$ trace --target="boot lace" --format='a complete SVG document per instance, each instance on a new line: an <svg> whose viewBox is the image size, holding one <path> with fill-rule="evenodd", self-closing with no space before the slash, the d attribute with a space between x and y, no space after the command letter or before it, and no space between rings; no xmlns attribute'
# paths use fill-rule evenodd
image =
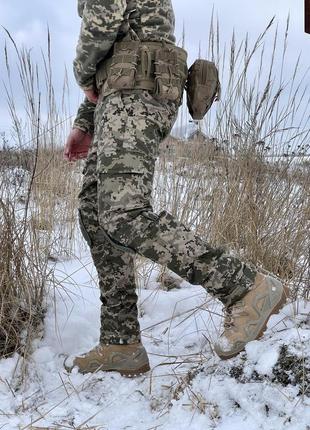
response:
<svg viewBox="0 0 310 430"><path fill-rule="evenodd" d="M96 352L99 356L104 356L103 348L101 344L99 344L95 346L92 351Z"/></svg>
<svg viewBox="0 0 310 430"><path fill-rule="evenodd" d="M238 302L228 307L224 308L225 315L224 324L224 328L229 330L235 327L235 322L238 317L243 316L247 316L248 314L245 310L244 303L241 301Z"/></svg>

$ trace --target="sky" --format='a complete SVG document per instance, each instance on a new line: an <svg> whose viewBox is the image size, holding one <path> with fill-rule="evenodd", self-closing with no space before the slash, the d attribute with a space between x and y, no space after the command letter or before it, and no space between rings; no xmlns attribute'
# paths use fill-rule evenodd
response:
<svg viewBox="0 0 310 430"><path fill-rule="evenodd" d="M184 24L186 35L186 47L190 54L190 59L194 59L200 49L205 53L208 45L208 35L210 19L213 7L220 24L222 45L229 42L234 29L237 39L241 40L247 32L254 41L275 14L280 31L284 31L288 14L291 18L291 23L288 52L288 63L294 64L300 51L304 52L303 60L305 67L309 66L305 53L309 51L310 35L304 34L303 15L304 0L218 0L214 1L204 0L172 0L176 16L176 31L177 41L181 40L182 29ZM1 11L0 20L0 25L6 28L13 37L19 47L24 46L32 51L32 55L40 61L40 51L46 49L47 41L47 27L50 29L52 44L52 60L54 81L57 93L62 88L65 66L68 71L72 97L70 108L74 114L79 102L81 95L75 84L72 72L72 63L75 53L75 48L79 33L80 19L77 14L76 0L67 0L60 2L52 2L48 0L29 0L25 3L21 0L0 0ZM10 44L4 30L0 26L0 72L1 76L0 91L0 131L9 132L10 123L3 83L6 78L4 52L4 43ZM16 94L18 102L19 114L23 116L23 104ZM13 65L16 60L12 54L10 60Z"/></svg>

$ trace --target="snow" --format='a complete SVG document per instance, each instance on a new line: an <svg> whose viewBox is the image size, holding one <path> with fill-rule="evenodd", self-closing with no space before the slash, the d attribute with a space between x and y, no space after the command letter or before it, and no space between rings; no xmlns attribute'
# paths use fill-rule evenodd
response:
<svg viewBox="0 0 310 430"><path fill-rule="evenodd" d="M22 386L17 376L22 363L17 354L10 358L0 360L0 428L11 430L35 427L95 429L110 430L208 430L309 430L310 416L310 398L299 395L299 387L291 385L285 386L271 380L272 370L278 359L281 345L286 345L299 357L310 357L309 303L297 302L284 308L279 315L272 317L262 340L249 343L245 352L232 360L222 361L214 354L212 346L218 337L221 323L221 305L209 297L201 287L182 283L180 288L165 292L156 281L158 273L155 267L146 285L140 281L139 290L139 307L143 342L148 352L152 371L135 379L127 379L116 373L78 374L76 369L69 375L62 366L66 357L82 353L94 347L98 343L100 306L96 274L88 253L84 253L75 259L57 262L55 266L56 283L50 286L44 336L35 342L28 369L28 376ZM243 382L232 376L232 371L239 366L243 369ZM255 373L259 378L252 378Z"/></svg>
<svg viewBox="0 0 310 430"><path fill-rule="evenodd" d="M230 341L226 336L222 335L217 342L217 344L220 348L222 351L227 352L231 350L232 345Z"/></svg>
<svg viewBox="0 0 310 430"><path fill-rule="evenodd" d="M279 353L277 347L271 349L269 344L262 346L261 342L257 341L253 341L246 345L246 349L247 357L249 361L255 363L254 369L260 374L267 375L272 375L272 370L274 366L275 366L277 362L279 357Z"/></svg>

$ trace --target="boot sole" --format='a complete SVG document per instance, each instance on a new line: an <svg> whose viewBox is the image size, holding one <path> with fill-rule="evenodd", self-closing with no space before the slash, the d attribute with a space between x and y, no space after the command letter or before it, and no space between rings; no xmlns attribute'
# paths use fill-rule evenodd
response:
<svg viewBox="0 0 310 430"><path fill-rule="evenodd" d="M98 366L95 370L91 369L85 370L80 370L79 368L79 373L83 374L92 373L96 373L100 371L107 372L117 372L121 374L121 375L125 377L132 378L139 376L150 371L150 367L148 363L144 365L137 369L124 369L102 368L105 366ZM64 367L69 374L75 366L70 367L66 365L66 361L68 357L64 360Z"/></svg>
<svg viewBox="0 0 310 430"><path fill-rule="evenodd" d="M246 342L243 348L228 355L223 355L219 353L216 354L223 360L227 360L232 358L236 356L241 352L244 351L245 347L248 343L253 341L262 338L267 328L267 325L269 320L272 315L277 315L280 311L285 305L290 296L290 291L288 287L284 286L283 285L283 290L282 295L279 301L275 307L272 310L267 318L266 318L264 323L261 329L256 337Z"/></svg>
<svg viewBox="0 0 310 430"><path fill-rule="evenodd" d="M79 373L85 374L90 373L96 373L100 371L107 372L117 372L121 374L121 376L127 377L128 378L132 378L137 377L143 374L148 372L150 370L150 366L147 364L137 369L125 370L127 369L114 369L108 368L110 369L105 369L101 367L99 367L94 371L82 371L84 372L79 371Z"/></svg>
<svg viewBox="0 0 310 430"><path fill-rule="evenodd" d="M132 378L137 377L141 375L150 371L150 366L147 364L138 369L132 370L117 370L121 375L128 378Z"/></svg>

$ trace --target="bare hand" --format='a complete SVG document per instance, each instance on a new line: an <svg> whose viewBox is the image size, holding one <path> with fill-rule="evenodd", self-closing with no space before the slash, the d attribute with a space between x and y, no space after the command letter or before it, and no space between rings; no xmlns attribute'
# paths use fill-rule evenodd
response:
<svg viewBox="0 0 310 430"><path fill-rule="evenodd" d="M95 104L97 103L98 99L98 93L96 89L89 89L91 90L86 90L84 91L85 95L89 101Z"/></svg>
<svg viewBox="0 0 310 430"><path fill-rule="evenodd" d="M64 158L69 161L76 161L87 157L88 152L92 139L91 135L79 129L75 128L71 130L71 131L67 139L64 150Z"/></svg>

